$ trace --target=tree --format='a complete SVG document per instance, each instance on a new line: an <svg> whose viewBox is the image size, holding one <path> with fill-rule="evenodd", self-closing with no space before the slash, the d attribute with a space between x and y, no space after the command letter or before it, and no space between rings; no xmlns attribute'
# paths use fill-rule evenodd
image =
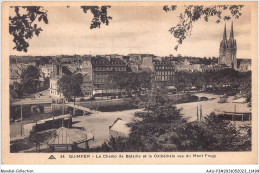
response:
<svg viewBox="0 0 260 174"><path fill-rule="evenodd" d="M40 150L40 146L41 144L45 144L49 142L48 141L52 138L56 136L56 130L54 129L47 130L39 132L37 132L36 127L35 125L31 131L30 130L29 140L35 143L36 147L36 152L39 152Z"/></svg>
<svg viewBox="0 0 260 174"><path fill-rule="evenodd" d="M214 5L210 6L196 5L186 5L184 6L184 10L179 16L179 23L175 26L170 28L169 31L177 40L177 44L175 47L176 52L180 44L182 44L185 39L191 35L194 22L195 22L203 18L206 23L209 19L213 17L216 17L216 23L220 23L222 19L223 20L226 21L231 19L233 17L238 20L241 15L242 15L241 10L243 7L243 5ZM165 5L162 9L166 12L174 12L177 8L176 4L171 6ZM223 13L224 11L228 12L228 14Z"/></svg>
<svg viewBox="0 0 260 174"><path fill-rule="evenodd" d="M84 13L87 13L87 11L91 11L92 15L93 13L93 18L91 22L90 29L96 28L98 27L99 29L102 23L108 25L109 25L109 20L112 20L112 17L110 16L108 16L107 11L108 8L111 8L111 6L100 6L102 7L94 6L81 6L81 9L82 7Z"/></svg>
<svg viewBox="0 0 260 174"><path fill-rule="evenodd" d="M21 77L21 83L23 91L29 94L31 94L37 92L37 90L39 86L40 71L39 70L37 67L30 65L27 69L23 71L20 77Z"/></svg>
<svg viewBox="0 0 260 174"><path fill-rule="evenodd" d="M25 6L19 7L21 6L10 7L14 9L15 13L14 17L9 16L9 33L14 37L13 42L15 43L15 47L12 49L16 49L18 51L22 51L27 52L29 45L28 40L32 38L34 35L38 36L42 30L42 28L38 26L35 22L36 18L40 22L43 20L45 24L48 24L47 13L47 12L43 7L39 6ZM26 12L22 15L20 11L23 8Z"/></svg>
<svg viewBox="0 0 260 174"><path fill-rule="evenodd" d="M111 140L103 144L101 148L96 150L104 151L121 152L125 151L128 152L139 152L186 151L247 151L251 149L251 131L250 127L244 127L241 129L246 129L246 135L244 135L229 121L224 120L213 113L206 117L201 121L188 122L180 113L180 109L176 109L167 97L167 93L163 87L157 87L149 96L147 101L144 102L144 111L135 113L136 118L129 124L131 130L128 138L111 138Z"/></svg>
<svg viewBox="0 0 260 174"><path fill-rule="evenodd" d="M78 73L77 74L69 75L65 75L61 77L58 81L58 91L64 95L66 99L71 99L71 97L74 97L74 103L75 101L76 96L81 96L82 94L81 87L83 80L82 74Z"/></svg>
<svg viewBox="0 0 260 174"><path fill-rule="evenodd" d="M48 24L48 18L47 14L48 12L44 7L40 6L11 6L12 9L14 9L15 14L13 17L9 15L9 33L14 37L13 41L15 44L14 50L27 52L29 45L29 40L33 38L34 35L39 36L40 32L44 30L40 27L38 27L38 25L36 21L38 18L38 22L42 21L46 24ZM87 11L91 11L92 15L93 13L93 18L91 22L90 29L99 28L101 28L100 27L102 23L107 25L109 24L109 20L112 20L112 17L107 15L107 9L111 7L112 6L100 6L102 7L94 6L81 6L81 9L82 7L84 13L87 13Z"/></svg>

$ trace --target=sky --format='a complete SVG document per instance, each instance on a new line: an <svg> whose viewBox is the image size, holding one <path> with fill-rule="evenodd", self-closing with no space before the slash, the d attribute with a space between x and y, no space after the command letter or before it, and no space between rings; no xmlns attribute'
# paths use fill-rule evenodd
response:
<svg viewBox="0 0 260 174"><path fill-rule="evenodd" d="M176 52L174 48L177 43L175 38L170 34L168 30L179 22L178 16L183 9L180 5L175 12L166 12L162 10L162 6L112 6L108 11L108 15L113 18L110 22L108 26L104 25L97 29L90 29L92 14L89 12L85 14L80 7L72 7L60 6L52 7L48 6L44 9L48 10L48 24L38 23L43 30L38 37L33 37L29 42L30 45L27 53L17 51L12 49L14 45L12 42L12 36L9 37L11 55L46 55L77 54L79 55L90 54L94 55L99 54L121 54L125 55L132 53L154 54L158 56L167 56L171 54L176 55L180 54L184 56L209 57L218 57L219 53L219 44L222 39L225 22L227 26L227 36L229 36L231 25L231 21L215 23L216 17L206 22L202 19L194 23L191 36L186 39ZM238 19L234 19L234 33L237 44L237 58L250 58L251 42L249 38L251 38L251 19L250 6L245 6L242 10L242 16Z"/></svg>

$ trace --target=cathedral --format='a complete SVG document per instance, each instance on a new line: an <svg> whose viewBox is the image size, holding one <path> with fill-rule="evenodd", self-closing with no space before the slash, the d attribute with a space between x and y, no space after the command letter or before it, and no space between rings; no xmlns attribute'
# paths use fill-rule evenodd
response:
<svg viewBox="0 0 260 174"><path fill-rule="evenodd" d="M233 22L232 22L230 34L229 40L227 39L226 28L226 23L224 29L223 39L220 44L219 55L218 64L224 64L231 68L235 69L236 71L237 67L237 60L236 55L237 49L236 40L234 39L233 26Z"/></svg>

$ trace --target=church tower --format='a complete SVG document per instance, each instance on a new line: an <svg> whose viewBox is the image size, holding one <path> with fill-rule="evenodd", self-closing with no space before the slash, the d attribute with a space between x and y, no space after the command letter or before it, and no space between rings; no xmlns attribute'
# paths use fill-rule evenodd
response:
<svg viewBox="0 0 260 174"><path fill-rule="evenodd" d="M220 44L219 55L218 64L224 64L231 68L235 69L236 71L237 67L237 61L236 54L237 50L236 41L234 38L233 26L233 22L232 21L230 35L229 40L227 40L226 28L226 24L224 28L223 39Z"/></svg>

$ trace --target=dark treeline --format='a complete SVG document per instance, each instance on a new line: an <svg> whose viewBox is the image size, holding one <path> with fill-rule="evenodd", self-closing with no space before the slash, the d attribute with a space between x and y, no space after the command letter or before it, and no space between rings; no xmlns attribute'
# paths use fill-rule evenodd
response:
<svg viewBox="0 0 260 174"><path fill-rule="evenodd" d="M248 102L252 101L251 100L251 72L239 72L232 69L226 69L217 71L193 72L187 72L183 71L179 72L175 72L175 75L169 80L167 85L172 85L176 87L179 92L191 89L192 87L199 91L206 91L220 94L224 94L226 92L231 92L234 94L239 92L247 98ZM151 89L153 81L152 73L146 72L139 73L127 72L113 72L108 76L107 83L107 88L114 89L123 89L130 93L131 92L138 93L143 90Z"/></svg>
<svg viewBox="0 0 260 174"><path fill-rule="evenodd" d="M152 83L152 78L151 73L147 72L136 73L132 72L113 72L108 76L106 84L107 82L106 88L111 89L121 89L127 92L128 94L133 93L137 94L141 92L142 90L146 90L151 89Z"/></svg>
<svg viewBox="0 0 260 174"><path fill-rule="evenodd" d="M217 92L222 91L230 91L239 92L241 91L250 102L251 100L251 72L239 72L232 69L223 69L225 70L216 71L194 72L176 72L174 76L170 81L169 83L170 85L174 85L177 89L178 91L182 91L189 88L194 87L198 90L201 91Z"/></svg>

